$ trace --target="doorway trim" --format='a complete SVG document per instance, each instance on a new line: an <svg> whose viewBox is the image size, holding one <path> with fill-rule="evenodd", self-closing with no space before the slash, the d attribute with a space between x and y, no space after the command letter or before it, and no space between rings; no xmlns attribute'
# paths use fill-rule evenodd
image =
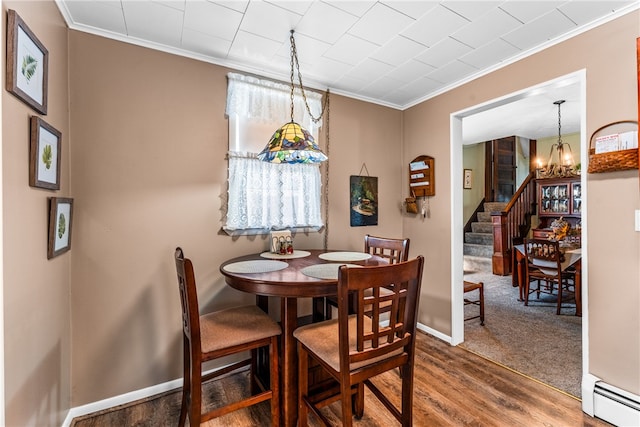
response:
<svg viewBox="0 0 640 427"><path fill-rule="evenodd" d="M463 171L463 141L462 137L463 123L463 118L504 105L508 104L528 96L557 87L568 81L579 84L580 98L580 125L581 165L587 165L589 148L586 133L586 69L580 70L520 91L451 113L450 118L450 135L451 225L451 315L451 345L459 345L464 341L463 268L463 187L462 183ZM582 321L582 361L583 379L588 372L589 357L588 274L588 244L586 231L588 226L588 196L587 177L586 173L581 173L581 183L583 190L583 208L581 218L583 232L582 241L582 267L584 272L582 279L583 316Z"/></svg>

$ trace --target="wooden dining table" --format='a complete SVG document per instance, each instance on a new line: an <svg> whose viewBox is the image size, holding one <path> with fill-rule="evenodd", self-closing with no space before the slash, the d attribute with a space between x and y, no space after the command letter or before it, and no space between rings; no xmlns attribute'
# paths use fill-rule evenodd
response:
<svg viewBox="0 0 640 427"><path fill-rule="evenodd" d="M574 292L576 303L576 316L582 316L581 295L581 248L578 248L565 251L565 258L562 264L563 271L571 266L575 272L575 292ZM524 290L526 274L525 270L527 265L526 261L524 245L520 244L513 247L513 255L512 260L513 264L512 281L514 287L519 286L519 300L524 301Z"/></svg>
<svg viewBox="0 0 640 427"><path fill-rule="evenodd" d="M281 386L281 419L284 426L295 426L297 422L298 403L297 388L297 348L293 333L300 323L301 319L298 314L298 299L330 296L337 294L337 272L339 265L349 265L372 266L387 264L387 259L359 252L324 250L296 250L293 254L280 256L266 252L242 256L228 260L221 264L220 271L225 277L226 283L235 289L256 295L257 304L268 313L268 297L276 297L280 299L280 318L282 333L280 346Z"/></svg>

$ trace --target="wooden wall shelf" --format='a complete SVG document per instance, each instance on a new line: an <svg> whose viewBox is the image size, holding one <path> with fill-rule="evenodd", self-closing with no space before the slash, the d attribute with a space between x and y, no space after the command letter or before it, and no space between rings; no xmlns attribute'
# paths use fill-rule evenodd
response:
<svg viewBox="0 0 640 427"><path fill-rule="evenodd" d="M409 169L409 193L415 197L435 196L435 159L432 157L423 155L417 157L411 161Z"/></svg>

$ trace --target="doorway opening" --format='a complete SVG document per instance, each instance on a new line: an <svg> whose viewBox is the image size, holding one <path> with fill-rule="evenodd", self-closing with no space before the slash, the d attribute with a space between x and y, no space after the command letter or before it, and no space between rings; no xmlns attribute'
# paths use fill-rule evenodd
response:
<svg viewBox="0 0 640 427"><path fill-rule="evenodd" d="M578 91L577 102L579 106L579 115L578 122L580 138L580 162L586 165L588 156L588 143L586 135L586 72L582 70L500 98L451 114L451 195L452 205L451 214L452 282L451 286L452 314L452 345L464 343L464 311L462 286L464 278L463 257L464 228L463 205L463 146L465 142L465 125L486 114L493 114L490 121L482 117L483 123L498 123L500 111L508 110L512 112L518 105L539 96L544 104L552 104L555 97L569 86L573 85L573 90ZM588 364L588 312L584 311L581 321L581 336L582 341L581 355L582 361L581 378L585 375ZM583 235L582 242L583 252L582 263L585 270L588 263L586 248L587 209L583 208L582 221ZM583 296L582 301L583 307L588 307L588 278L584 275L582 281ZM485 325L492 321L490 308L486 308ZM586 175L582 174L581 179L582 189L586 189ZM587 203L586 196L587 191L583 191L583 207ZM488 140L510 135L497 135L484 140ZM495 276L500 279L504 282L504 276ZM528 120L523 114L522 120Z"/></svg>

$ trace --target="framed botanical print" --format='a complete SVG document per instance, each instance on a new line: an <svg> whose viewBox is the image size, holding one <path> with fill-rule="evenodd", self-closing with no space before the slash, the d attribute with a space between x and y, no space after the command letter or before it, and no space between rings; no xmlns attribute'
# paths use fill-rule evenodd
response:
<svg viewBox="0 0 640 427"><path fill-rule="evenodd" d="M31 116L30 143L29 186L55 190L60 190L61 137L61 133L53 127L37 116Z"/></svg>
<svg viewBox="0 0 640 427"><path fill-rule="evenodd" d="M472 182L473 178L472 171L471 169L464 169L463 186L464 189L471 189L472 187Z"/></svg>
<svg viewBox="0 0 640 427"><path fill-rule="evenodd" d="M73 198L62 198L50 197L49 216L48 245L47 258L50 259L70 250L71 246L71 237L73 213Z"/></svg>
<svg viewBox="0 0 640 427"><path fill-rule="evenodd" d="M48 51L17 13L11 8L8 12L7 27L7 54L6 58L7 64L6 89L41 114L47 115L48 64Z"/></svg>

